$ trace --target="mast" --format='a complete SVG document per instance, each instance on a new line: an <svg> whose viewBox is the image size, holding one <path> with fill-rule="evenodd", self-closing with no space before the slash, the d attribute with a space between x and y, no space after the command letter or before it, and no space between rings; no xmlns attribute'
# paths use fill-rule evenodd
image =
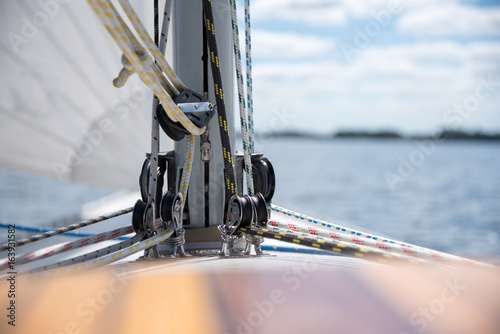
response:
<svg viewBox="0 0 500 334"><path fill-rule="evenodd" d="M224 214L224 168L218 118L214 116L207 127L207 133L195 138L195 152L186 207L188 214L188 219L183 222L186 229L199 229L214 226L221 224ZM215 97L209 59L206 59L206 66L203 60L205 41L204 37L203 10L202 1L196 0L174 1L173 30L173 59L175 71L182 81L191 89L199 93L204 93L204 87L208 87L208 98L215 103ZM229 0L213 0L214 23L216 31L223 86L227 111L227 117L231 147L234 148L234 102L235 93L233 47L231 37L231 20ZM179 180L182 171L187 142L187 138L175 143L175 161L177 180ZM204 86L204 78L208 80Z"/></svg>

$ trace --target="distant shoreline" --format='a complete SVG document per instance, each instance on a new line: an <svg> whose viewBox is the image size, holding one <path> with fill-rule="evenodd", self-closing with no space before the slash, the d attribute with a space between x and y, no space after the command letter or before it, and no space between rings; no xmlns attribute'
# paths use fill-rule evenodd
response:
<svg viewBox="0 0 500 334"><path fill-rule="evenodd" d="M500 133L490 134L479 131L470 132L451 130L442 130L436 136L428 135L403 135L397 132L389 131L339 131L332 134L319 134L297 131L286 131L267 133L255 133L256 138L294 138L320 140L363 139L371 139L409 140L469 140L496 141L500 140Z"/></svg>

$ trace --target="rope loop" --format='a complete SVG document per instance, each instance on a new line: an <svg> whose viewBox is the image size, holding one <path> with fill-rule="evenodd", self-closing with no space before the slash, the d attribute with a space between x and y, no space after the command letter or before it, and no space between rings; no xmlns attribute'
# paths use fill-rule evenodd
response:
<svg viewBox="0 0 500 334"><path fill-rule="evenodd" d="M123 66L117 78L113 79L113 85L118 88L122 88L128 79L136 70L133 65L130 61L125 54L122 54L122 59L121 59ZM153 69L154 60L152 56L148 53L142 50L134 50L135 54L136 54L141 66L141 71L145 72L149 70Z"/></svg>
<svg viewBox="0 0 500 334"><path fill-rule="evenodd" d="M177 106L173 101L171 96L177 95L181 91L186 88L177 76L151 39L130 4L128 0L118 0L122 8L132 24L134 32L125 22L117 9L116 9L111 0L87 0L87 1L122 51L134 66L136 72L144 84L150 88L160 101L168 117L175 122L178 121L193 135L200 135L205 131L205 127L197 127ZM116 80L115 78L114 85L124 84L126 80L132 74L125 66ZM154 58L156 62L150 66L144 66L150 63L148 59L140 59L139 53L135 51L142 49L147 50L146 54L150 54ZM144 45L144 47L136 37L134 33L137 33Z"/></svg>

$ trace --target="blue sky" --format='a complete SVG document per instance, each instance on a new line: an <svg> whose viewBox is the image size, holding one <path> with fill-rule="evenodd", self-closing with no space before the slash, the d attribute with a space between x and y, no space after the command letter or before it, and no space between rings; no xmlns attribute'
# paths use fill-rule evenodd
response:
<svg viewBox="0 0 500 334"><path fill-rule="evenodd" d="M459 1L455 0L403 0L399 1L373 0L253 0L251 4L253 53L254 61L254 97L256 130L294 129L326 133L343 129L392 129L407 133L429 133L445 128L491 131L500 131L500 1L482 0ZM239 15L243 14L243 3L239 2Z"/></svg>

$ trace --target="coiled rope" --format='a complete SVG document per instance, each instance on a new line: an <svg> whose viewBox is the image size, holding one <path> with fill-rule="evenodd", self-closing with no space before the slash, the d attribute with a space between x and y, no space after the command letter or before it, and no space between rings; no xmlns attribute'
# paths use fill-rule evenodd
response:
<svg viewBox="0 0 500 334"><path fill-rule="evenodd" d="M64 233L87 226L109 219L123 215L132 212L133 208L130 207L125 209L116 211L112 213L100 216L96 218L87 220L67 226L63 227L27 238L19 240L15 244L16 247L20 246L41 240L57 235ZM9 243L0 246L0 251L4 251L9 249Z"/></svg>

